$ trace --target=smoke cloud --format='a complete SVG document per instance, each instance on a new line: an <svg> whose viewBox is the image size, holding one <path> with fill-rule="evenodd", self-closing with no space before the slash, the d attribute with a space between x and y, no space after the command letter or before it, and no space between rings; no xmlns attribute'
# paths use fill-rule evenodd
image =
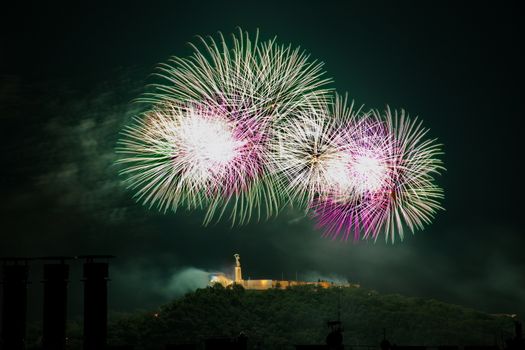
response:
<svg viewBox="0 0 525 350"><path fill-rule="evenodd" d="M169 280L167 284L163 290L163 294L169 297L180 296L184 294L189 292L194 291L200 288L204 288L208 285L209 279L209 272L193 267L188 267L180 270L173 274Z"/></svg>

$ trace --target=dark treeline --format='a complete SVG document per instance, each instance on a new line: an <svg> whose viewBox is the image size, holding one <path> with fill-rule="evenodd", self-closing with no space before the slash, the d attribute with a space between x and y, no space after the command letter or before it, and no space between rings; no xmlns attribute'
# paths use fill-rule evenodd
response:
<svg viewBox="0 0 525 350"><path fill-rule="evenodd" d="M396 345L492 345L512 336L514 332L513 319L503 316L494 316L459 306L447 304L433 299L411 298L398 295L383 295L371 290L355 288L333 288L325 289L308 286L295 287L284 290L252 291L238 286L226 289L219 285L204 289L200 289L150 312L141 312L111 317L108 344L113 345L134 345L136 349L163 349L162 344L203 343L206 338L227 337L236 338L242 331L248 338L248 348L276 349L291 348L295 344L307 344L324 343L327 334L326 321L337 319L339 310L344 329L344 343L348 345L370 345L379 347L385 328L387 338ZM68 332L68 349L80 349L82 326L71 322ZM30 340L34 345L38 340L38 331L34 330Z"/></svg>

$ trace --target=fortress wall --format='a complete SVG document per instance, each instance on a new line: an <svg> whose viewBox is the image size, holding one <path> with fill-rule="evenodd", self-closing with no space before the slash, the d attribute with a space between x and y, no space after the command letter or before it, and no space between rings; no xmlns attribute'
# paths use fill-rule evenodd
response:
<svg viewBox="0 0 525 350"><path fill-rule="evenodd" d="M247 289L264 290L272 288L273 286L272 280L244 280L242 284Z"/></svg>

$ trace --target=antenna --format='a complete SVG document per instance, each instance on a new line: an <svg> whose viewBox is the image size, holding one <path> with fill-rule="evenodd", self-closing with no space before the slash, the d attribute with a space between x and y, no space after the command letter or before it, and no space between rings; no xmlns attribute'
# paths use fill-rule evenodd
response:
<svg viewBox="0 0 525 350"><path fill-rule="evenodd" d="M338 320L340 323L341 319L341 293L342 289L340 288L339 287L338 303Z"/></svg>
<svg viewBox="0 0 525 350"><path fill-rule="evenodd" d="M383 328L383 339L380 343L380 349L383 350L391 350L392 348L392 347L390 343L386 338L386 328Z"/></svg>

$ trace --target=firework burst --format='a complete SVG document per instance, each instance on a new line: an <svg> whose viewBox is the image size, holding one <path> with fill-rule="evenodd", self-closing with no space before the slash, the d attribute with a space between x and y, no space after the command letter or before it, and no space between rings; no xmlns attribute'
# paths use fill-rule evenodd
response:
<svg viewBox="0 0 525 350"><path fill-rule="evenodd" d="M191 45L194 54L185 58L175 57L160 66L157 74L162 80L138 101L148 103L149 109L124 129L117 150L120 155L121 174L139 202L164 212L180 208L205 210L204 224L228 214L233 223L244 223L255 217L275 215L286 203L298 206L314 217L326 237L348 239L371 238L375 240L384 232L386 240L394 241L398 235L403 240L405 227L412 232L431 222L444 195L433 179L445 169L440 159L441 147L435 140L425 139L427 132L417 120L411 120L405 112L372 110L366 113L338 95L331 97L321 62L313 61L300 49L276 44L275 38L261 43L257 34L253 38L239 30L228 43L220 32L217 39L199 37L199 45Z"/></svg>
<svg viewBox="0 0 525 350"><path fill-rule="evenodd" d="M239 30L229 44L220 32L218 41L210 37L198 37L200 45L190 44L194 53L188 58L173 57L168 63L160 65L158 75L163 82L153 85L154 91L146 94L138 100L152 106L150 111L137 118L132 126L126 129L119 144L124 169L120 172L126 176L126 181L140 202L164 211L184 206L189 209L198 207L206 210L205 224L229 212L233 224L247 222L254 214L258 218L276 214L285 201L267 168L268 135L272 126L288 116L316 103L322 104L330 90L323 87L331 80L323 78L322 63L309 60L309 56L299 49L277 44L275 39L260 42L257 34L253 38Z"/></svg>
<svg viewBox="0 0 525 350"><path fill-rule="evenodd" d="M258 179L263 171L264 157L265 129L264 120L241 115L226 108L211 107L207 105L192 104L185 107L175 106L152 110L140 118L136 118L135 123L125 129L117 151L123 155L120 161L126 166L123 172L130 187L135 190L137 199L150 207L154 206L165 212L170 209L175 211L180 205L191 209L214 205L216 198L230 198L248 190L252 182Z"/></svg>
<svg viewBox="0 0 525 350"><path fill-rule="evenodd" d="M441 145L430 139L424 139L428 131L416 120L411 120L402 110L399 114L388 109L383 113L372 111L370 117L347 127L348 157L347 169L351 182L347 191L320 196L312 203L312 212L317 221L318 226L325 230L324 235L333 238L340 237L346 240L350 236L377 239L381 232L385 232L385 239L394 242L397 233L402 240L404 236L404 227L408 227L411 232L423 228L424 224L429 224L438 210L443 209L439 203L443 196L442 189L435 184L434 177L445 169L439 157L442 153Z"/></svg>
<svg viewBox="0 0 525 350"><path fill-rule="evenodd" d="M292 204L296 204L307 209L317 196L322 196L328 193L345 192L351 184L352 180L349 176L347 166L349 153L347 152L348 144L345 140L342 124L354 122L359 112L346 107L346 98L342 99L337 95L334 104L326 104L324 108L320 108L315 104L295 114L275 127L272 137L273 142L271 146L271 171L279 179L280 186Z"/></svg>

